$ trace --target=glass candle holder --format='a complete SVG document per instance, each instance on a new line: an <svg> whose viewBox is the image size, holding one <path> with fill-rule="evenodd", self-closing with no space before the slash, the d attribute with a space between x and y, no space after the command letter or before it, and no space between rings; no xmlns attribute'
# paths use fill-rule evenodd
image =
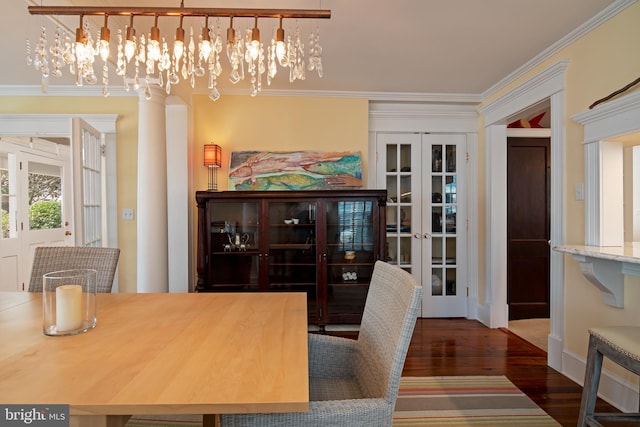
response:
<svg viewBox="0 0 640 427"><path fill-rule="evenodd" d="M97 319L96 314L97 271L90 269L77 269L75 270L66 270L47 273L43 277L43 331L45 335L56 336L80 334L95 327Z"/></svg>

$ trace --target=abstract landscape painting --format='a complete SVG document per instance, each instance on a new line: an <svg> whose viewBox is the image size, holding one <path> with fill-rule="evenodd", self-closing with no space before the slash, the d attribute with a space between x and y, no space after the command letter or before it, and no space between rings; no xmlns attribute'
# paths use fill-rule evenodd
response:
<svg viewBox="0 0 640 427"><path fill-rule="evenodd" d="M345 151L341 152L319 151L297 151L283 152L261 151L233 151L231 155L228 181L230 190L307 190L352 189L362 187L362 168L360 152Z"/></svg>

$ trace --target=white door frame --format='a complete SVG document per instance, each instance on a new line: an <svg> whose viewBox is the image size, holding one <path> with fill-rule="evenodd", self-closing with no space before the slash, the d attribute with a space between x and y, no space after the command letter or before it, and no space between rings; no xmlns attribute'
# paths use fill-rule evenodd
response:
<svg viewBox="0 0 640 427"><path fill-rule="evenodd" d="M566 239L565 222L565 180L563 170L565 163L565 73L569 63L566 59L553 65L480 109L485 118L486 188L487 199L486 208L486 284L485 301L479 304L479 320L493 328L507 326L508 320L506 258L507 248L506 227L506 148L507 136L506 127L510 118L539 103L550 100L551 106L551 229L550 247L563 245ZM562 373L562 354L564 335L564 255L552 250L550 256L550 300L550 332L548 338L548 365Z"/></svg>
<svg viewBox="0 0 640 427"><path fill-rule="evenodd" d="M117 232L117 211L116 207L117 193L117 186L115 170L116 164L116 122L118 115L112 114L0 114L0 135L7 136L25 136L72 137L72 118L80 117L105 135L104 140L106 144L105 148L107 168L107 198L112 201L113 208L108 210L106 221L109 223L109 231L106 237L109 246L118 247ZM114 281L114 292L117 292L117 277ZM72 203L76 202L72 198Z"/></svg>

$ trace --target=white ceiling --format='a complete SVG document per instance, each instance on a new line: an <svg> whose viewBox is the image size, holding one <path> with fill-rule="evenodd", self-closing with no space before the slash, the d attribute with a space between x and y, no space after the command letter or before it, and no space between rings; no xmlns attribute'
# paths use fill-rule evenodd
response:
<svg viewBox="0 0 640 427"><path fill-rule="evenodd" d="M464 99L473 100L575 29L617 1L615 0L374 0L276 0L268 2L257 0L185 0L186 7L241 7L331 9L332 16L330 20L299 21L301 29L312 29L319 23L323 53L324 75L321 79L309 72L306 81L288 82L288 73L280 72L270 88L263 82L264 89L290 89L298 91L352 91L370 93L411 94L449 94ZM28 15L26 0L3 0L3 12L0 16L1 52L0 85L39 85L39 74L25 63L25 41L28 37L34 46L42 23L47 23L51 41L54 25L42 17ZM180 0L98 0L37 0L38 5L101 5L178 7ZM173 38L178 20L174 18L160 18L161 34L169 39ZM277 23L275 19L259 20L263 41L268 39ZM148 32L153 23L151 18L138 17L134 23L138 33ZM233 87L228 81L226 58L222 65L225 71L219 80L220 91ZM202 20L198 18L185 18L185 28L192 26L197 37ZM233 26L240 29L251 27L254 20L236 18ZM70 78L52 79L50 85L73 84ZM117 34L116 17L109 19L113 41ZM292 33L293 24L285 20L284 26L288 34ZM223 37L229 22L225 19L220 21ZM67 21L73 30L77 25L78 17ZM249 86L246 80L235 86L243 89ZM98 58L96 72L101 69ZM112 81L118 81L112 72ZM96 29L102 23L96 21ZM197 89L204 90L200 84Z"/></svg>

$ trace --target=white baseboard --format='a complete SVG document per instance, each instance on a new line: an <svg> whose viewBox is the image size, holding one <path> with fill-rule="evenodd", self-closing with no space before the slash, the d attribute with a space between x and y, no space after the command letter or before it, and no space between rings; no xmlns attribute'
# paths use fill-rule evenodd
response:
<svg viewBox="0 0 640 427"><path fill-rule="evenodd" d="M608 371L603 369L600 381L598 396L621 411L624 412L638 412L638 404L639 394L637 385L631 383ZM586 360L570 352L564 351L562 359L563 374L580 385L584 385L584 376L586 365Z"/></svg>
<svg viewBox="0 0 640 427"><path fill-rule="evenodd" d="M490 307L491 306L478 304L477 307L476 315L476 319L485 325L485 326L490 327L491 319L491 312Z"/></svg>
<svg viewBox="0 0 640 427"><path fill-rule="evenodd" d="M478 308L479 306L477 298L468 298L467 305L467 309L468 311L467 315L467 319L478 320Z"/></svg>
<svg viewBox="0 0 640 427"><path fill-rule="evenodd" d="M548 335L547 348L547 362L550 367L560 372L564 371L563 370L563 341L560 339L552 335Z"/></svg>

